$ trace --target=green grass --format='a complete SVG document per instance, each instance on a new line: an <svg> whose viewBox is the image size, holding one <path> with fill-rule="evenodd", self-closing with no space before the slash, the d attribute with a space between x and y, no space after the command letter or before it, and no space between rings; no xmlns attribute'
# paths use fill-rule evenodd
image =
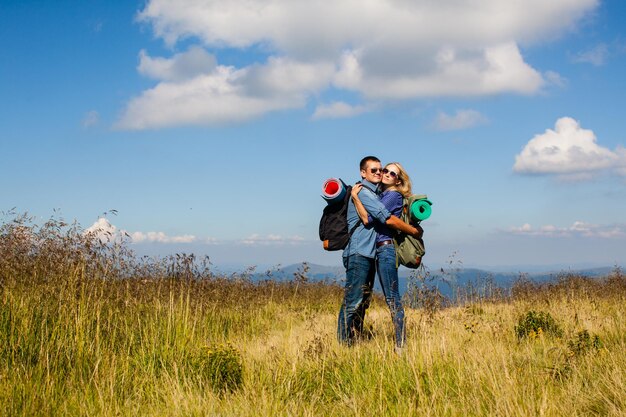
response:
<svg viewBox="0 0 626 417"><path fill-rule="evenodd" d="M106 245L88 240L76 227L53 222L39 229L22 218L0 226L0 416L104 415L139 416L360 416L365 415L500 416L626 415L626 279L619 270L603 280L568 276L553 284L517 283L512 296L479 300L451 307L407 309L407 346L401 357L395 354L390 316L382 299L375 299L366 319L372 336L347 349L335 341L336 321L343 290L337 286L308 282L305 275L286 283L267 282L253 283L242 277L215 277L208 266L185 254L159 260L137 260L122 245ZM550 316L560 332L547 332L534 324ZM533 311L525 337L518 337L518 328Z"/></svg>

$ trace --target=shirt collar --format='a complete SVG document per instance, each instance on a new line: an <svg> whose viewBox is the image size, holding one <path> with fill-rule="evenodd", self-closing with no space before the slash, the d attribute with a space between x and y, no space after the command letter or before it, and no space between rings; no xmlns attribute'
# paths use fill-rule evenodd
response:
<svg viewBox="0 0 626 417"><path fill-rule="evenodd" d="M362 184L367 186L371 191L372 189L375 193L379 193L378 185L370 182L368 180L362 179L361 182Z"/></svg>

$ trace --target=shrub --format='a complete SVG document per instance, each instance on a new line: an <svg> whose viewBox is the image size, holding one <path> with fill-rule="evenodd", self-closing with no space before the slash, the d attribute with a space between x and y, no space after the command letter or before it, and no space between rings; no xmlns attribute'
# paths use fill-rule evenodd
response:
<svg viewBox="0 0 626 417"><path fill-rule="evenodd" d="M243 380L243 367L241 354L235 348L230 345L220 345L211 346L201 352L198 359L197 364L198 371L203 379L207 380L214 391L221 393L234 391L241 387Z"/></svg>
<svg viewBox="0 0 626 417"><path fill-rule="evenodd" d="M570 350L573 355L582 355L587 353L592 349L596 350L602 348L602 343L598 335L591 335L587 330L583 330L578 332L574 338L568 342L568 346Z"/></svg>
<svg viewBox="0 0 626 417"><path fill-rule="evenodd" d="M562 336L562 331L556 322L549 313L543 312L536 312L531 310L519 318L518 323L515 327L515 332L518 339L526 338L532 335L537 335L545 333L558 337Z"/></svg>

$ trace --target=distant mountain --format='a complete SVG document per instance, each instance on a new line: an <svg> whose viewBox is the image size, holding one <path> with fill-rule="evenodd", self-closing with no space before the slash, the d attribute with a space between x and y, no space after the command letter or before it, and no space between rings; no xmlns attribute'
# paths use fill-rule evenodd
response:
<svg viewBox="0 0 626 417"><path fill-rule="evenodd" d="M557 279L561 276L573 274L590 277L601 277L609 275L616 267L601 267L585 269L536 272L531 273L517 272L495 272L474 268L445 269L441 268L434 270L410 270L403 267L399 269L399 284L401 293L406 292L410 280L422 281L430 287L436 287L445 296L452 297L458 289L472 286L477 289L482 288L489 283L508 290L517 279L524 278L536 282L544 282ZM268 279L283 281L293 279L299 275L305 275L310 281L324 281L342 283L345 279L345 269L341 266L327 266L308 263L294 264L264 272L257 272L251 275L253 281ZM381 291L380 285L376 279L375 289Z"/></svg>
<svg viewBox="0 0 626 417"><path fill-rule="evenodd" d="M305 263L294 264L283 267L274 268L263 272L257 272L252 275L252 280L258 280L269 279L282 281L294 279L297 275L306 275L309 280L316 281L331 281L329 282L341 281L345 279L345 269L341 266L329 266Z"/></svg>

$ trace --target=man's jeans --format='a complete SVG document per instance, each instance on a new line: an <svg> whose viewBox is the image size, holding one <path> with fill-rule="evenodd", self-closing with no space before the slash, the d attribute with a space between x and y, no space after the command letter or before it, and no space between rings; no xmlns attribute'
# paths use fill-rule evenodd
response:
<svg viewBox="0 0 626 417"><path fill-rule="evenodd" d="M394 244L388 244L383 246L378 247L376 251L376 267L386 302L390 310L395 333L396 346L401 347L405 344L404 311L399 292L398 277L398 271L396 267L396 254Z"/></svg>
<svg viewBox="0 0 626 417"><path fill-rule="evenodd" d="M344 292L344 299L339 314L337 336L340 343L344 343L350 345L354 342L355 337L363 332L363 322L366 310L369 305L376 271L374 259L357 254L354 254L343 258L344 266L346 269L346 280Z"/></svg>

